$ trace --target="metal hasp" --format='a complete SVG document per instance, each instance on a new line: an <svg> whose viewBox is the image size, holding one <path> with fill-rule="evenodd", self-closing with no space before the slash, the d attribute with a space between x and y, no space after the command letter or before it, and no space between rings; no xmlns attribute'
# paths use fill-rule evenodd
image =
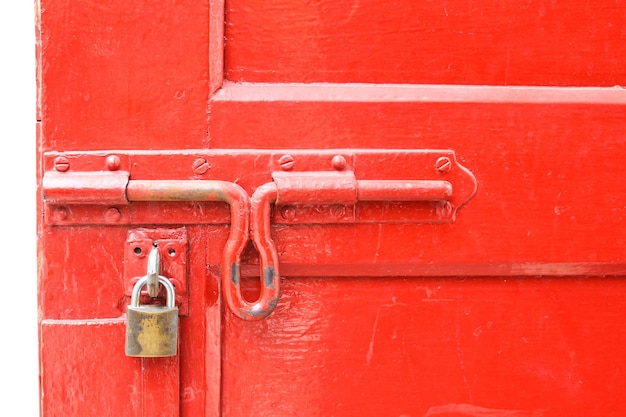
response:
<svg viewBox="0 0 626 417"><path fill-rule="evenodd" d="M358 180L353 171L291 172L273 172L273 181L258 187L251 197L251 225L253 242L259 253L262 279L260 297L257 304L262 303L259 310L249 312L239 308L239 316L244 319L257 320L268 316L276 307L280 291L280 279L278 257L276 247L271 236L271 205L326 204L352 205L362 201L388 201L433 202L439 207L447 208L447 212L437 209L442 217L449 217L453 222L456 209L472 198L476 190L476 183L473 175L459 165L474 183L474 188L454 195L453 184L445 180ZM234 297L239 305L245 303L238 290ZM450 169L452 162L445 156L446 171Z"/></svg>
<svg viewBox="0 0 626 417"><path fill-rule="evenodd" d="M130 201L217 201L229 204L231 213L231 219L229 236L224 249L222 261L222 287L229 306L236 312L235 308L245 307L234 303L228 296L234 292L233 287L237 288L240 280L240 259L248 241L250 201L248 195L241 187L234 183L225 181L207 180L198 181L192 180L130 180L126 188L126 195ZM258 308L256 302L248 307L253 311Z"/></svg>
<svg viewBox="0 0 626 417"><path fill-rule="evenodd" d="M280 154L269 151L248 152L222 151L199 156L172 153L166 157L189 161L203 161L202 167L237 166L240 174L232 173L234 179L243 175L247 190L255 190L250 198L245 189L234 182L204 179L186 180L131 180L128 171L73 172L64 169L47 171L43 178L42 187L48 221L59 226L105 222L123 224L148 224L181 224L180 214L170 211L159 216L142 217L127 207L130 202L224 202L230 206L230 231L222 256L222 293L231 311L243 320L260 320L271 314L278 302L280 291L280 271L277 250L271 235L271 224L386 223L450 223L455 221L457 210L473 197L478 184L472 173L457 162L454 152L450 150L367 150L345 152L304 150ZM259 255L261 292L257 301L246 301L241 292L241 257L251 236ZM132 168L134 160L161 165L161 154L130 154L123 157ZM71 155L77 165L89 166L94 158L103 157L90 154ZM208 223L217 221L201 211L189 223L201 221ZM48 160L57 156L51 153ZM183 304L181 314L186 311Z"/></svg>
<svg viewBox="0 0 626 417"><path fill-rule="evenodd" d="M61 173L50 171L44 175L43 183L44 201L51 204L76 204L97 202L101 204L128 204L132 202L200 201L213 202L224 202L230 205L231 219L229 236L224 249L222 261L222 288L232 310L246 308L250 311L259 310L258 302L241 305L230 299L229 295L234 293L233 286L237 288L240 280L240 263L241 255L249 239L249 221L250 203L248 194L237 184L225 181L208 180L129 180L129 172L73 173ZM98 200L89 193L95 190L101 191L102 198Z"/></svg>
<svg viewBox="0 0 626 417"><path fill-rule="evenodd" d="M124 295L130 298L134 287L137 281L147 274L152 276L153 284L155 281L154 275L167 277L175 287L176 305L179 309L179 315L186 316L189 312L188 258L188 234L185 227L164 227L162 228L132 228L127 231L124 254ZM150 294L148 285L148 290L141 293L141 304L147 303L149 299L159 296L163 297L162 291ZM146 273L146 259L149 268ZM156 261L150 258L157 258Z"/></svg>

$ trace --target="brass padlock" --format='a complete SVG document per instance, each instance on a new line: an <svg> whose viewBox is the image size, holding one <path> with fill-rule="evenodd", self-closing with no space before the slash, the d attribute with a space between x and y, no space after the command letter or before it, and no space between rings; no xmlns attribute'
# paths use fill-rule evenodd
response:
<svg viewBox="0 0 626 417"><path fill-rule="evenodd" d="M140 305L140 293L142 289L148 282L148 275L138 280L133 288L130 305L127 310L126 337L126 344L125 351L127 356L140 357L156 357L175 356L177 352L178 340L178 309L175 305L175 290L173 285L166 277L158 276L159 283L165 287L167 295L167 301L165 306L155 305Z"/></svg>

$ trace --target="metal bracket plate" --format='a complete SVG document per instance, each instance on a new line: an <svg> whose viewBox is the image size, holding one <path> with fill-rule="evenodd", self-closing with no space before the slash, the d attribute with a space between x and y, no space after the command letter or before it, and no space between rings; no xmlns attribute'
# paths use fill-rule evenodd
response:
<svg viewBox="0 0 626 417"><path fill-rule="evenodd" d="M124 253L124 294L130 299L134 285L142 277L146 275L147 259L153 243L157 243L161 257L161 274L170 280L175 287L176 305L178 306L180 315L189 315L187 270L188 258L188 237L186 228L177 228L173 229L161 228L155 229L140 228L128 230ZM141 295L141 304L149 303L150 299L145 288ZM165 293L164 290L157 301L164 303Z"/></svg>
<svg viewBox="0 0 626 417"><path fill-rule="evenodd" d="M250 196L260 186L272 180L275 172L295 172L352 171L358 180L402 181L407 180L442 180L451 183L453 191L452 197L445 201L360 201L354 204L321 204L313 203L276 205L272 214L272 223L277 224L380 223L449 223L454 221L458 209L474 196L477 185L473 174L459 163L453 150L422 150L338 149L334 150L253 150L170 151L76 152L49 152L44 155L43 162L45 171L43 190L46 198L46 180L53 179L55 187L64 180L72 181L83 177L72 177L73 172L96 172L108 184L115 184L120 172L127 173L129 180L204 180L213 179L233 182L241 186ZM54 187L54 198L44 205L45 220L48 224L61 226L80 225L153 225L228 224L230 219L228 206L224 203L185 201L167 202L138 202L126 203L111 199L99 204L81 195L79 201L71 201ZM103 195L119 196L119 190L104 190ZM76 191L80 184L69 184Z"/></svg>

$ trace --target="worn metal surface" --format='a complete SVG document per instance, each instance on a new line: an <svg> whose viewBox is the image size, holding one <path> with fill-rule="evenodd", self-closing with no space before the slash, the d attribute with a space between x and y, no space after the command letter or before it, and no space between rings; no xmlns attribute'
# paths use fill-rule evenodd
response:
<svg viewBox="0 0 626 417"><path fill-rule="evenodd" d="M170 150L155 153L142 151L119 152L114 155L128 172L91 171L100 164L104 165L111 156L101 152L61 152L72 168L60 174L54 168L60 152L45 152L43 164L46 169L42 189L44 194L46 222L61 226L96 224L118 224L149 225L154 224L227 223L231 220L221 207L207 202L222 201L219 188L221 182L210 179L216 176L224 180L222 186L235 181L250 195L267 180L300 182L298 186L283 187L279 201L280 207L272 213L274 223L296 224L353 223L432 223L453 221L457 210L476 193L476 180L471 172L457 161L455 153L450 150L421 150L360 149L348 151L335 150L319 151L292 150L276 151L223 150L190 152ZM445 200L451 202L451 211L440 211L433 202ZM295 206L289 199L290 189L298 190L295 195ZM416 193L433 191L434 195L418 198ZM159 201L163 204L128 204L129 200L146 203ZM202 161L203 173L197 174L196 161ZM305 189L310 189L310 201L303 200ZM442 160L448 161L443 171L436 165ZM184 183L191 177L206 183ZM289 164L284 166L280 162L283 157L291 158ZM165 165L169 169L155 171L150 168ZM324 189L324 193L312 192L317 188ZM160 186L153 182L140 181L164 181ZM361 195L357 205L356 189ZM387 194L381 194L383 187L387 187ZM144 195L132 197L132 193Z"/></svg>
<svg viewBox="0 0 626 417"><path fill-rule="evenodd" d="M154 304L144 305L140 304L140 293L143 287L149 284L150 279L148 275L137 281L133 290L130 303L127 308L126 317L126 337L125 352L127 356L136 357L162 357L175 356L178 349L178 342L179 313L175 304L173 284L166 277L158 276L158 282L166 291L166 305L158 305Z"/></svg>

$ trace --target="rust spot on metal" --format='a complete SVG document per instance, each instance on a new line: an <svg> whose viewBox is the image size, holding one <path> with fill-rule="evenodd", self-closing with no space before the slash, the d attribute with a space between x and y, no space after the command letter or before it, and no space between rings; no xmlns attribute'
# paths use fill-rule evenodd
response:
<svg viewBox="0 0 626 417"><path fill-rule="evenodd" d="M238 263L232 263L231 268L231 281L235 286L239 286L240 284L240 267Z"/></svg>
<svg viewBox="0 0 626 417"><path fill-rule="evenodd" d="M274 267L273 266L269 266L263 269L263 278L265 287L268 288L273 289L274 287L274 278L277 276L276 271Z"/></svg>

